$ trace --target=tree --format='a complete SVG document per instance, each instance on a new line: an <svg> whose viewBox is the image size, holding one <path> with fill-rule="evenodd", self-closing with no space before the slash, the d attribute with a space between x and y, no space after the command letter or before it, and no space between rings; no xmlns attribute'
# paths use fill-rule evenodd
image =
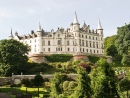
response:
<svg viewBox="0 0 130 98"><path fill-rule="evenodd" d="M106 37L104 40L104 46L105 54L108 55L113 56L113 57L117 54L117 50L115 46L115 41L116 35L114 35L112 36Z"/></svg>
<svg viewBox="0 0 130 98"><path fill-rule="evenodd" d="M121 80L120 79L119 85L121 93L122 92L126 91L127 93L126 97L127 96L126 98L129 98L129 93L128 92L130 89L130 80L126 78L125 78Z"/></svg>
<svg viewBox="0 0 130 98"><path fill-rule="evenodd" d="M31 85L31 81L27 78L22 80L22 84L24 84L26 88L26 94L27 92L27 87L30 87Z"/></svg>
<svg viewBox="0 0 130 98"><path fill-rule="evenodd" d="M90 76L89 78L88 73L85 68L81 67L79 67L78 70L77 83L78 85L75 90L74 94L71 95L71 98L90 98L91 97L91 93L90 80Z"/></svg>
<svg viewBox="0 0 130 98"><path fill-rule="evenodd" d="M43 77L41 75L37 74L34 78L34 82L33 80L35 86L38 87L38 98L39 98L39 86L42 86L44 81Z"/></svg>
<svg viewBox="0 0 130 98"><path fill-rule="evenodd" d="M3 76L1 77L6 76L7 73L10 68L10 65L6 64L0 63L0 76Z"/></svg>
<svg viewBox="0 0 130 98"><path fill-rule="evenodd" d="M91 67L88 63L84 62L82 64L82 62L77 65L84 68L85 68L88 73L92 72L91 71Z"/></svg>
<svg viewBox="0 0 130 98"><path fill-rule="evenodd" d="M57 98L60 93L61 95L62 91L60 85L63 81L63 77L58 73L55 73L54 76L51 81L51 98Z"/></svg>
<svg viewBox="0 0 130 98"><path fill-rule="evenodd" d="M10 69L8 71L7 75L11 75L12 72L16 74L21 74L19 73L24 72L25 68L25 66L24 66L27 62L28 59L27 56L29 49L29 47L18 41L11 39L9 40L1 40L0 43L0 63L2 63L6 65L10 65Z"/></svg>
<svg viewBox="0 0 130 98"><path fill-rule="evenodd" d="M123 56L122 60L124 60L122 62L124 66L126 63L126 59L125 59L127 54L128 57L130 53L130 24L126 24L125 26L119 27L118 28L117 35L115 39L116 39L115 42L115 44L117 48L119 54Z"/></svg>
<svg viewBox="0 0 130 98"><path fill-rule="evenodd" d="M91 82L93 89L93 98L116 98L114 97L118 98L116 97L120 98L119 97L117 90L117 86L116 83L117 79L115 75L115 72L114 71L109 64L105 59L101 58L97 63L97 65L96 69L93 69L93 72L91 74L91 81L93 82Z"/></svg>

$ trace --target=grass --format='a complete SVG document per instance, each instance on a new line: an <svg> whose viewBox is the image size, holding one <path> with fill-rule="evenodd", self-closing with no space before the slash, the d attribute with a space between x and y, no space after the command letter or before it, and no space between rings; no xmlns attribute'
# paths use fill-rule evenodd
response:
<svg viewBox="0 0 130 98"><path fill-rule="evenodd" d="M17 93L26 94L26 87L15 88L7 87L1 87L0 90L0 92L5 92L9 94L11 98L15 98L15 95L12 94L12 92ZM38 98L38 88L27 88L27 94L31 94L33 97L34 98ZM43 97L44 94L46 94L46 90L43 88L39 88L39 96L42 97ZM48 92L47 94L49 94Z"/></svg>

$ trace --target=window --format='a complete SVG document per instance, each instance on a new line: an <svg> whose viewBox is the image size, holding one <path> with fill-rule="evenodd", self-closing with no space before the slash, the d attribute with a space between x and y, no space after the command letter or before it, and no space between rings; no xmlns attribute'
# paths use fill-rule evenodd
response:
<svg viewBox="0 0 130 98"><path fill-rule="evenodd" d="M67 41L67 45L69 45L69 41Z"/></svg>
<svg viewBox="0 0 130 98"><path fill-rule="evenodd" d="M83 47L83 51L84 53L84 49Z"/></svg>
<svg viewBox="0 0 130 98"><path fill-rule="evenodd" d="M88 41L86 41L86 47L88 47Z"/></svg>
<svg viewBox="0 0 130 98"><path fill-rule="evenodd" d="M94 52L95 54L95 49Z"/></svg>
<svg viewBox="0 0 130 98"><path fill-rule="evenodd" d="M96 48L98 48L98 42L96 42Z"/></svg>
<svg viewBox="0 0 130 98"><path fill-rule="evenodd" d="M93 39L94 41L94 36Z"/></svg>
<svg viewBox="0 0 130 98"><path fill-rule="evenodd" d="M61 46L61 50L62 52L62 48Z"/></svg>
<svg viewBox="0 0 130 98"><path fill-rule="evenodd" d="M97 36L96 39L97 41Z"/></svg>
<svg viewBox="0 0 130 98"><path fill-rule="evenodd" d="M89 39L91 39L91 36L89 36Z"/></svg>
<svg viewBox="0 0 130 98"><path fill-rule="evenodd" d="M45 44L44 40L43 42L42 40L42 46L46 45Z"/></svg>
<svg viewBox="0 0 130 98"><path fill-rule="evenodd" d="M82 34L82 39L84 37Z"/></svg>
<svg viewBox="0 0 130 98"><path fill-rule="evenodd" d="M87 34L86 37L87 39Z"/></svg>
<svg viewBox="0 0 130 98"><path fill-rule="evenodd" d="M89 45L91 48L91 41L89 41Z"/></svg>
<svg viewBox="0 0 130 98"><path fill-rule="evenodd" d="M88 49L86 49L86 52L88 52Z"/></svg>
<svg viewBox="0 0 130 98"><path fill-rule="evenodd" d="M43 51L45 51L45 48L43 48Z"/></svg>
<svg viewBox="0 0 130 98"><path fill-rule="evenodd" d="M98 54L98 49L97 52Z"/></svg>
<svg viewBox="0 0 130 98"><path fill-rule="evenodd" d="M90 48L90 53L92 53L92 50Z"/></svg>
<svg viewBox="0 0 130 98"><path fill-rule="evenodd" d="M101 39L102 41L102 36Z"/></svg>
<svg viewBox="0 0 130 98"><path fill-rule="evenodd" d="M95 48L95 42L93 42L93 48Z"/></svg>
<svg viewBox="0 0 130 98"><path fill-rule="evenodd" d="M58 37L60 37L60 34L58 34Z"/></svg>
<svg viewBox="0 0 130 98"><path fill-rule="evenodd" d="M58 40L57 43L57 45L61 45L61 40Z"/></svg>
<svg viewBox="0 0 130 98"><path fill-rule="evenodd" d="M49 53L50 52L50 48L48 48Z"/></svg>
<svg viewBox="0 0 130 98"><path fill-rule="evenodd" d="M48 41L48 45L50 45L50 41Z"/></svg>
<svg viewBox="0 0 130 98"><path fill-rule="evenodd" d="M70 51L69 47L68 50L69 51Z"/></svg>
<svg viewBox="0 0 130 98"><path fill-rule="evenodd" d="M84 40L82 40L82 46L84 46Z"/></svg>

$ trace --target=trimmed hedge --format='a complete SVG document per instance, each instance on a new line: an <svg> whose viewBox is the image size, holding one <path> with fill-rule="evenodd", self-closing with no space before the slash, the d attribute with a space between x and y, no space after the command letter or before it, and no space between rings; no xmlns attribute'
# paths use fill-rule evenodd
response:
<svg viewBox="0 0 130 98"><path fill-rule="evenodd" d="M94 63L95 63L102 57L92 56L88 56L89 60L89 62Z"/></svg>
<svg viewBox="0 0 130 98"><path fill-rule="evenodd" d="M65 62L70 61L70 59L74 56L70 54L51 54L53 55L48 55L44 57L50 62Z"/></svg>

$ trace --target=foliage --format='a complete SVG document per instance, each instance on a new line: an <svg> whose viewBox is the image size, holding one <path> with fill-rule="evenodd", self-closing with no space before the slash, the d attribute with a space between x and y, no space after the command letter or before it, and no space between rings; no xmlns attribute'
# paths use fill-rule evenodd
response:
<svg viewBox="0 0 130 98"><path fill-rule="evenodd" d="M91 66L89 64L84 62L83 64L82 62L77 65L84 68L85 68L88 73L90 73L91 70Z"/></svg>
<svg viewBox="0 0 130 98"><path fill-rule="evenodd" d="M7 75L9 68L10 70L10 65L2 63L0 63L0 75L1 77L6 76L6 73Z"/></svg>
<svg viewBox="0 0 130 98"><path fill-rule="evenodd" d="M34 77L34 85L38 87L43 85L44 80L42 76L38 74Z"/></svg>
<svg viewBox="0 0 130 98"><path fill-rule="evenodd" d="M115 73L111 66L110 66L105 59L100 59L97 63L97 67L95 70L94 68L91 74L91 81L92 79L91 84L93 85L91 85L93 89L93 98L101 98L102 95L102 98L115 98L115 96L119 98L119 96L117 92L117 87L116 83L117 79L115 75Z"/></svg>
<svg viewBox="0 0 130 98"><path fill-rule="evenodd" d="M115 44L117 48L119 54L123 56L123 60L122 58L123 61L122 62L124 66L126 62L126 58L128 54L129 57L130 49L130 38L129 40L130 36L130 24L126 24L125 26L119 27L118 28L117 34L115 42Z"/></svg>
<svg viewBox="0 0 130 98"><path fill-rule="evenodd" d="M50 62L60 62L58 61L62 62L66 62L70 60L73 56L74 55L68 54L54 54L50 55L46 55L45 58Z"/></svg>
<svg viewBox="0 0 130 98"><path fill-rule="evenodd" d="M55 73L53 79L51 81L51 94L52 98L57 98L58 95L62 93L62 91L60 87L61 81L63 81L61 75L60 75L57 73Z"/></svg>
<svg viewBox="0 0 130 98"><path fill-rule="evenodd" d="M24 72L25 68L24 70L24 66L27 62L28 58L27 59L27 54L29 50L29 47L18 41L11 39L9 40L1 40L0 43L0 63L2 63L6 65L10 65L10 67L7 74L5 75L11 75L12 71L13 72L17 74L21 74L19 73ZM18 70L15 70L16 69Z"/></svg>
<svg viewBox="0 0 130 98"><path fill-rule="evenodd" d="M78 70L77 83L78 85L75 90L74 94L72 94L70 98L90 98L91 94L90 81L90 77L89 77L87 72L85 71L87 70L82 67L79 67Z"/></svg>
<svg viewBox="0 0 130 98"><path fill-rule="evenodd" d="M69 81L64 81L63 84L63 89L64 91L68 90Z"/></svg>
<svg viewBox="0 0 130 98"><path fill-rule="evenodd" d="M129 93L128 92L130 89L130 80L126 78L122 79L119 83L120 91L122 92L126 91L127 93L126 97L127 96L126 98L129 98Z"/></svg>
<svg viewBox="0 0 130 98"><path fill-rule="evenodd" d="M68 90L74 90L76 88L77 84L75 81L70 81L68 85Z"/></svg>
<svg viewBox="0 0 130 98"><path fill-rule="evenodd" d="M63 89L63 82L65 81L69 81L73 79L71 79L65 74L55 73L54 76L51 81L51 94L52 98L58 98L59 95L60 97L63 92L64 87Z"/></svg>
<svg viewBox="0 0 130 98"><path fill-rule="evenodd" d="M42 76L38 74L34 77L34 81L33 82L36 87L38 87L38 98L39 96L39 86L42 86L43 85L43 81L44 81Z"/></svg>
<svg viewBox="0 0 130 98"><path fill-rule="evenodd" d="M25 87L30 87L31 85L31 81L27 78L22 80L22 85L23 83Z"/></svg>
<svg viewBox="0 0 130 98"><path fill-rule="evenodd" d="M115 41L116 35L112 35L114 36L106 37L104 40L104 50L106 51L104 51L106 55L109 55L113 57L118 53L117 50L115 46Z"/></svg>
<svg viewBox="0 0 130 98"><path fill-rule="evenodd" d="M89 60L89 62L96 63L100 58L101 57L94 56L90 56L92 55L88 56Z"/></svg>

